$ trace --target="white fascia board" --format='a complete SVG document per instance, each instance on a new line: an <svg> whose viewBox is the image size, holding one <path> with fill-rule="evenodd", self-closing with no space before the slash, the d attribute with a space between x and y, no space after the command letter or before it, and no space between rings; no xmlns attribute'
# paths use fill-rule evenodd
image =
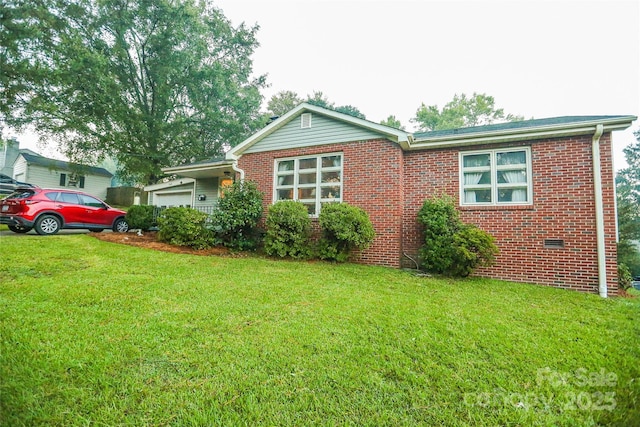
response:
<svg viewBox="0 0 640 427"><path fill-rule="evenodd" d="M151 191L155 191L187 184L194 183L196 179L190 178L180 178L182 179L173 180L166 182L146 186L142 189L147 192Z"/></svg>
<svg viewBox="0 0 640 427"><path fill-rule="evenodd" d="M627 129L637 117L633 116L623 116L614 118L590 121L559 124L545 126L484 132L472 134L452 135L448 135L439 137L427 138L413 142L410 146L409 150L443 148L492 143L497 143L536 139L560 137L573 135L594 134L597 125L602 124L605 132Z"/></svg>
<svg viewBox="0 0 640 427"><path fill-rule="evenodd" d="M410 133L349 115L310 104L306 103L302 103L287 113L251 136L235 147L230 150L226 155L226 160L237 160L242 154L247 149L265 137L271 134L304 112L310 112L318 114L380 133L384 135L391 140L401 145L408 145L413 136Z"/></svg>
<svg viewBox="0 0 640 427"><path fill-rule="evenodd" d="M192 172L196 171L209 170L214 168L221 167L229 166L233 163L230 161L216 161L218 162L204 163L200 163L192 165L187 165L177 166L171 167L161 168L162 172L169 174L179 174L183 172Z"/></svg>

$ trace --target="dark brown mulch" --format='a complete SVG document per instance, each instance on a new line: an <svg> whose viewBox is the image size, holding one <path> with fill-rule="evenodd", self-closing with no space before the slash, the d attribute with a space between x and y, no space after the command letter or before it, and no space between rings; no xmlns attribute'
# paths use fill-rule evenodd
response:
<svg viewBox="0 0 640 427"><path fill-rule="evenodd" d="M229 250L224 247L216 247L205 249L195 249L184 246L173 245L158 241L156 232L142 232L141 236L135 232L121 233L109 232L97 233L93 232L88 234L97 239L104 241L146 248L161 251L205 256L216 255L229 255Z"/></svg>

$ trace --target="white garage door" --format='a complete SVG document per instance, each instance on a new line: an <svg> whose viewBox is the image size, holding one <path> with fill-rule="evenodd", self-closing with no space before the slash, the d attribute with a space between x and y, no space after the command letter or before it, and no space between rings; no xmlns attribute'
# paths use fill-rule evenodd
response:
<svg viewBox="0 0 640 427"><path fill-rule="evenodd" d="M178 206L191 207L192 201L192 191L186 191L184 192L179 192L157 193L154 196L154 203L156 206L169 207Z"/></svg>

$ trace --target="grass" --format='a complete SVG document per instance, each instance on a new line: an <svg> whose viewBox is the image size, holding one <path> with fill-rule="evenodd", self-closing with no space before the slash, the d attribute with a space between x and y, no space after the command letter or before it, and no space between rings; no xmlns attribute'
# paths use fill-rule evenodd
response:
<svg viewBox="0 0 640 427"><path fill-rule="evenodd" d="M637 299L606 299L570 291L484 279L448 280L418 277L403 271L354 265L277 261L259 258L227 258L178 255L101 242L86 235L1 237L0 302L0 425L374 425L559 425L637 425L640 420L639 303Z"/></svg>

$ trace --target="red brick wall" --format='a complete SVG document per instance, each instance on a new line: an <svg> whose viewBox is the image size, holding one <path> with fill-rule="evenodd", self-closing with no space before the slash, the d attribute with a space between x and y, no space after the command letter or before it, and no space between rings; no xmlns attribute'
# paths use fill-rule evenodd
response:
<svg viewBox="0 0 640 427"><path fill-rule="evenodd" d="M478 270L477 275L516 281L536 283L591 292L598 291L598 278L591 136L525 142L503 146L530 146L532 155L533 189L534 197L532 206L518 207L460 207L462 220L475 224L494 235L501 252L495 266ZM409 255L416 256L423 237L415 215L425 198L445 192L459 201L458 148L405 153L405 179L404 248ZM601 137L601 153L603 192L605 211L605 229L608 288L609 294L615 294L617 289L613 176L611 153L611 133ZM565 246L560 249L544 248L544 239L563 239ZM472 147L473 150L500 146ZM412 264L405 260L403 264L408 266Z"/></svg>
<svg viewBox="0 0 640 427"><path fill-rule="evenodd" d="M259 188L265 195L264 204L266 210L273 201L273 184L274 162L278 158L338 152L343 152L343 201L362 208L368 212L376 232L376 236L372 245L357 256L361 263L400 267L403 196L401 188L403 173L402 151L397 145L387 140L371 140L344 144L336 144L258 153L244 154L239 160L239 167L245 171L245 178L257 182Z"/></svg>
<svg viewBox="0 0 640 427"><path fill-rule="evenodd" d="M489 146L473 146L469 150L517 146L531 147L533 183L533 205L513 207L460 207L462 220L475 224L495 236L501 252L495 266L478 270L477 275L508 280L542 284L597 293L598 279L593 177L592 170L591 135L581 137L541 140ZM376 231L376 238L371 247L359 254L359 262L396 267L416 267L409 257L416 259L423 239L421 228L417 221L417 213L426 197L446 193L459 201L458 149L445 149L404 152L396 145L384 139L338 144L242 155L238 166L246 171L246 179L256 181L265 195L265 211L272 202L274 160L278 158L337 152L343 152L343 200L367 210ZM611 155L611 133L606 133L601 139L602 182L605 211L606 259L609 294L616 295L617 288L613 167ZM544 248L544 239L563 239L565 246L559 249Z"/></svg>

